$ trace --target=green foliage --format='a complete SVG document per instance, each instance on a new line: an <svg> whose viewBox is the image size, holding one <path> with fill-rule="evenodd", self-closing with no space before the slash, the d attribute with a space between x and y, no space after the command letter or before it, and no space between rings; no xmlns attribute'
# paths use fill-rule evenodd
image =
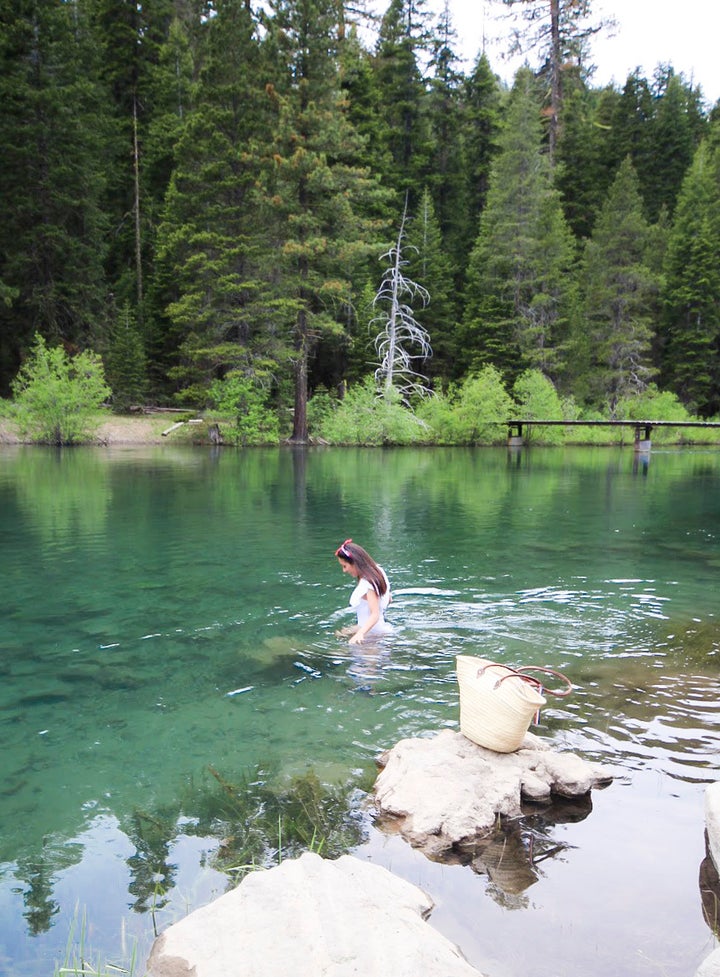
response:
<svg viewBox="0 0 720 977"><path fill-rule="evenodd" d="M443 387L492 363L509 383L528 367L541 370L563 393L608 409L627 392L611 384L605 354L641 367L638 389L661 367L660 384L706 417L720 411L716 280L718 204L709 171L691 196L684 180L701 178L693 155L704 138L717 149L717 110L707 115L699 90L664 64L650 81L634 71L623 87L591 88L582 29L590 4L561 0L552 24L547 3L520 3L528 23L515 36L549 55L537 74L521 68L509 94L484 54L465 75L454 52L455 38L447 9L433 23L428 0L388 0L374 50L364 44L363 6L331 0L270 0L266 3L222 2L206 17L200 6L163 0L118 6L114 0L79 0L75 4L5 5L0 44L0 139L5 150L0 175L0 396L5 396L36 330L50 343L103 351L117 410L142 397L205 406L209 384L233 371L255 375L259 363L272 363L274 389L294 389L293 441L307 436L307 391L362 380L373 357L366 316L367 283L376 281L375 257L389 248L388 231L405 196L414 219L407 240L420 251L408 272L431 293L428 307L414 310L435 354L418 368ZM637 349L618 343L598 278L584 282L592 329L577 308L582 246L602 220L611 187L627 156L634 166L649 252L617 286L617 298L632 307ZM140 339L112 334L115 303L133 322ZM667 275L667 289L658 294L660 271Z"/></svg>
<svg viewBox="0 0 720 977"><path fill-rule="evenodd" d="M452 286L452 264L443 245L440 227L436 217L431 196L426 188L423 193L415 215L409 223L404 254L408 277L424 289L427 294L427 302L413 302L413 311L416 322L428 335L432 354L423 366L423 371L432 377L439 377L448 382L454 375L457 356L457 307Z"/></svg>
<svg viewBox="0 0 720 977"><path fill-rule="evenodd" d="M4 148L0 173L0 248L4 299L13 296L12 304L0 303L0 390L4 393L36 331L50 342L63 342L82 347L97 345L102 335L104 305L108 290L104 265L110 236L108 215L104 208L108 177L105 153L110 132L106 94L98 75L98 59L86 2L69 4L52 2L31 6L3 3L0 36L0 142Z"/></svg>
<svg viewBox="0 0 720 977"><path fill-rule="evenodd" d="M102 362L99 356L89 350L70 357L62 347L48 348L43 338L37 334L30 356L21 369L12 386L15 399L14 414L21 432L37 442L61 445L66 445L88 440L97 424L97 409L111 392L105 381Z"/></svg>
<svg viewBox="0 0 720 977"><path fill-rule="evenodd" d="M640 421L644 420L669 421L690 421L696 419L672 391L662 391L654 384L650 384L642 393L622 400L618 405L616 416L620 418L634 419ZM667 444L680 442L695 443L704 443L717 440L718 435L717 431L694 428L678 429L659 427L652 430L652 444Z"/></svg>
<svg viewBox="0 0 720 977"><path fill-rule="evenodd" d="M242 446L269 444L276 444L279 439L279 421L276 413L269 404L268 392L258 380L235 371L222 380L215 381L211 386L209 394L211 404L219 411L232 419L232 426L229 430L223 429L225 439Z"/></svg>
<svg viewBox="0 0 720 977"><path fill-rule="evenodd" d="M135 324L129 305L126 304L121 320L115 327L108 352L105 358L107 379L112 389L112 410L117 413L124 413L132 406L143 402L147 389L147 363L141 335Z"/></svg>
<svg viewBox="0 0 720 977"><path fill-rule="evenodd" d="M720 411L720 367L717 362L720 345L720 268L718 262L720 251L720 149L712 147L708 141L701 144L687 173L677 203L675 221L670 233L665 258L665 305L662 331L662 379L674 390L687 406L707 417Z"/></svg>
<svg viewBox="0 0 720 977"><path fill-rule="evenodd" d="M464 84L463 97L464 141L468 183L467 194L467 209L464 215L456 215L458 239L465 255L469 252L476 237L479 218L485 206L492 163L498 151L498 135L501 124L501 107L503 94L498 78L494 74L486 55L482 53ZM467 263L464 257L461 268ZM458 268L454 274L458 280Z"/></svg>
<svg viewBox="0 0 720 977"><path fill-rule="evenodd" d="M428 425L436 442L442 444L484 444L489 445L505 443L507 436L507 422L515 412L515 406L503 383L500 373L492 366L487 366L478 373L467 378L457 386L450 389L447 396L439 395L418 406L418 417Z"/></svg>
<svg viewBox="0 0 720 977"><path fill-rule="evenodd" d="M499 139L500 150L491 173L486 207L482 215L478 236L469 261L466 288L466 303L462 334L466 364L472 370L491 362L507 376L517 375L524 368L535 367L554 377L559 371L559 347L568 330L568 315L574 298L573 245L563 214L559 195L553 184L553 174L549 159L542 151L542 130L535 85L529 70L517 74L508 110L507 123Z"/></svg>
<svg viewBox="0 0 720 977"><path fill-rule="evenodd" d="M587 357L588 400L595 405L604 407L612 418L620 400L632 394L641 392L656 372L651 361L652 319L653 304L660 284L648 261L650 238L648 225L643 216L637 177L628 157L620 167L585 250L583 276L585 315L581 330L577 333L575 352L579 359Z"/></svg>
<svg viewBox="0 0 720 977"><path fill-rule="evenodd" d="M512 393L517 406L518 416L527 419L563 420L566 416L559 396L552 382L538 370L527 370L514 383ZM549 445L564 443L564 429L560 426L550 426L543 428L531 424L525 436L527 440Z"/></svg>
<svg viewBox="0 0 720 977"><path fill-rule="evenodd" d="M424 422L400 402L399 394L392 390L383 396L379 396L372 378L367 378L364 383L351 387L335 410L326 416L320 425L320 433L324 439L334 444L375 446L390 445L405 445L428 440Z"/></svg>
<svg viewBox="0 0 720 977"><path fill-rule="evenodd" d="M308 426L311 436L320 433L326 421L330 416L339 406L339 398L331 394L326 388L322 386L316 389L308 404Z"/></svg>

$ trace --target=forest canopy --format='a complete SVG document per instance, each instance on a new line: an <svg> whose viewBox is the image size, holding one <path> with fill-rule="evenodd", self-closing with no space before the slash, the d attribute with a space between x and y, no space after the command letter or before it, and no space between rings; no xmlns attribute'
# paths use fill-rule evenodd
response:
<svg viewBox="0 0 720 977"><path fill-rule="evenodd" d="M339 0L181 0L83 0L2 1L0 131L4 154L0 177L0 396L6 397L39 339L72 355L100 355L116 411L137 403L258 410L274 435L305 443L316 418L328 419L347 394L385 398L389 412L411 411L415 433L493 374L507 391L526 389L528 375L548 384L566 416L623 416L632 401L668 395L683 411L707 419L720 414L720 110L670 65L659 65L651 79L633 72L622 87L594 88L586 45L596 29L589 0L497 0L519 10L517 41L532 49L540 68L523 67L506 86L481 50L470 70L462 67L450 15L432 16L426 0L392 0L375 20L362 3Z"/></svg>

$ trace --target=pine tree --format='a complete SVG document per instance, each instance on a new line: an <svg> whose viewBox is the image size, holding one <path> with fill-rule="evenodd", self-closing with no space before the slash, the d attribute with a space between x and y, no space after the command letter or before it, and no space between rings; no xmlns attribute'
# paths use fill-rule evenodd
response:
<svg viewBox="0 0 720 977"><path fill-rule="evenodd" d="M649 136L653 149L653 163L645 173L641 190L649 220L656 221L663 208L672 216L677 195L686 172L691 163L701 135L704 130L704 121L697 117L698 108L694 92L670 67L658 72L655 85L656 91L653 116L649 123Z"/></svg>
<svg viewBox="0 0 720 977"><path fill-rule="evenodd" d="M156 354L165 349L154 369L167 372L174 350L180 354L171 373L184 399L202 400L209 384L232 369L273 372L287 355L283 345L267 326L270 317L268 293L270 242L260 186L267 155L267 134L273 122L271 104L262 83L269 70L256 35L257 25L244 0L224 0L207 24L207 36L201 50L202 66L192 108L185 119L175 152L176 160L158 238L157 302L164 305L168 328L165 338L157 337Z"/></svg>
<svg viewBox="0 0 720 977"><path fill-rule="evenodd" d="M582 282L585 314L578 348L584 347L589 370L584 379L587 385L587 398L591 403L608 409L612 418L621 399L643 392L654 376L651 355L653 337L651 308L659 283L648 264L649 227L643 215L638 179L628 157L620 168L585 248Z"/></svg>
<svg viewBox="0 0 720 977"><path fill-rule="evenodd" d="M680 192L666 257L665 274L662 362L662 378L688 407L705 417L716 415L720 410L720 207L720 148L704 141L698 149Z"/></svg>
<svg viewBox="0 0 720 977"><path fill-rule="evenodd" d="M409 278L425 289L428 296L427 303L417 303L413 311L418 324L427 332L433 354L422 370L430 377L447 381L456 376L457 344L457 305L453 283L452 265L444 249L440 227L436 217L431 194L425 189L413 218L409 221L405 237L406 243L404 251Z"/></svg>
<svg viewBox="0 0 720 977"><path fill-rule="evenodd" d="M603 164L604 144L607 138L608 129L603 120L603 113L606 107L606 93L599 93L589 90L582 81L578 81L567 90L564 106L564 123L555 158L556 165L555 180L563 200L563 209L567 222L577 238L583 239L589 236L607 188L607 175Z"/></svg>
<svg viewBox="0 0 720 977"><path fill-rule="evenodd" d="M545 114L548 120L548 140L550 156L552 162L561 131L564 106L564 78L569 68L584 69L589 38L603 29L609 23L592 21L592 9L591 0L501 0L509 8L518 7L527 26L525 30L516 27L511 53L517 53L534 48L539 50L543 65L540 74L547 78L549 95Z"/></svg>
<svg viewBox="0 0 720 977"><path fill-rule="evenodd" d="M383 177L383 182L394 190L401 202L409 192L410 207L414 206L429 174L432 145L427 113L427 103L425 85L418 58L426 51L428 43L428 15L425 0L392 0L383 18L376 53L376 74L385 124L384 130L388 143L379 150L389 150L391 162L390 170Z"/></svg>
<svg viewBox="0 0 720 977"><path fill-rule="evenodd" d="M272 91L277 111L267 192L276 260L272 273L275 319L288 330L292 347L292 362L295 396L291 442L304 443L308 441L307 408L311 361L324 334L337 335L343 331L344 314L353 299L351 272L377 248L378 230L366 215L377 211L377 186L366 171L356 165L358 138L347 117L347 107L339 84L337 51L338 35L337 5L334 0L273 0L268 41L287 70Z"/></svg>
<svg viewBox="0 0 720 977"><path fill-rule="evenodd" d="M429 83L428 106L428 118L432 142L432 152L427 187L432 195L434 210L447 251L456 269L464 266L466 258L463 222L468 210L469 198L468 166L463 121L462 89L464 80L459 68L459 59L453 48L455 33L451 26L447 0L436 31L430 38L432 76ZM455 277L460 278L456 270Z"/></svg>
<svg viewBox="0 0 720 977"><path fill-rule="evenodd" d="M112 330L108 351L105 357L105 375L112 392L112 406L115 413L126 412L131 406L143 403L147 390L147 365L143 341L134 319L130 304L126 303Z"/></svg>
<svg viewBox="0 0 720 977"><path fill-rule="evenodd" d="M93 5L96 42L102 62L102 73L110 94L115 123L115 137L109 157L109 185L106 205L116 226L107 268L120 303L130 300L136 309L140 328L144 329L145 278L153 241L151 221L156 211L155 203L163 198L166 186L154 187L145 171L146 139L155 115L153 76L173 21L173 0L86 0Z"/></svg>
<svg viewBox="0 0 720 977"><path fill-rule="evenodd" d="M610 177L607 187L609 188L624 160L629 156L641 188L645 182L645 174L653 172L656 162L654 149L651 138L651 124L655 108L651 88L646 78L637 70L626 79L619 99L615 103L605 146L606 167Z"/></svg>
<svg viewBox="0 0 720 977"><path fill-rule="evenodd" d="M498 79L493 73L488 59L484 53L477 58L473 70L464 82L462 126L463 126L468 188L467 193L467 210L465 215L457 215L457 221L461 228L458 232L466 258L475 239L480 215L485 206L492 163L497 154L499 133L501 129L501 116L503 93Z"/></svg>
<svg viewBox="0 0 720 977"><path fill-rule="evenodd" d="M511 381L526 368L536 368L555 379L560 369L559 348L565 337L573 290L572 268L573 242L563 217L559 195L553 186L550 160L542 151L542 128L531 73L526 69L517 74L504 130L500 138L500 151L492 170L487 205L481 217L479 234L470 259L466 292L466 305L462 331L465 365L474 370L491 362Z"/></svg>
<svg viewBox="0 0 720 977"><path fill-rule="evenodd" d="M23 353L37 332L54 344L64 341L71 349L97 340L104 330L106 289L103 262L106 249L107 223L101 207L108 128L94 50L84 4L49 3L29 6L2 0L0 7L0 137L4 156L0 172L0 260L5 294L11 301L0 303L0 393L6 393Z"/></svg>

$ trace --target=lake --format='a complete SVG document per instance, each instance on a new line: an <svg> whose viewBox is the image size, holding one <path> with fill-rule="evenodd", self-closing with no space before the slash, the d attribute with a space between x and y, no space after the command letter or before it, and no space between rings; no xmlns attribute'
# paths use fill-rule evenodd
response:
<svg viewBox="0 0 720 977"><path fill-rule="evenodd" d="M328 831L328 855L346 847L423 887L437 903L430 920L488 977L688 976L717 944L698 873L705 857L703 791L717 776L720 745L718 575L720 568L720 452L714 449L658 450L639 458L630 448L414 449L275 449L165 447L50 449L18 446L0 448L3 625L0 640L0 975L48 977L77 942L90 957L141 971L155 933L223 892L249 861L258 866L303 849L297 839L264 851L260 819L269 799L300 783L316 798L317 848ZM548 812L525 818L507 842L516 858L514 881L479 873L469 864L438 865L374 826L363 805L379 753L400 739L459 725L454 660L458 653L560 669L576 687L568 699L549 700L534 731L558 747L612 766L619 776L582 811L564 817ZM350 584L332 553L347 536L364 545L386 569L393 585L392 636L373 648L353 649L334 633L350 621ZM330 841L330 796L341 831Z"/></svg>

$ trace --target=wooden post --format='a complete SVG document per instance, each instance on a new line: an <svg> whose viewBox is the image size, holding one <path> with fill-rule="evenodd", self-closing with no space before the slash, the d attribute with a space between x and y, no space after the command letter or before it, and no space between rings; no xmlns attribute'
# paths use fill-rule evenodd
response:
<svg viewBox="0 0 720 977"><path fill-rule="evenodd" d="M510 421L508 428L508 447L513 448L518 448L522 447L524 443L522 433L522 422L518 421Z"/></svg>
<svg viewBox="0 0 720 977"><path fill-rule="evenodd" d="M635 434L634 449L636 453L649 453L651 449L651 433L652 425L646 422L636 425L635 430Z"/></svg>

